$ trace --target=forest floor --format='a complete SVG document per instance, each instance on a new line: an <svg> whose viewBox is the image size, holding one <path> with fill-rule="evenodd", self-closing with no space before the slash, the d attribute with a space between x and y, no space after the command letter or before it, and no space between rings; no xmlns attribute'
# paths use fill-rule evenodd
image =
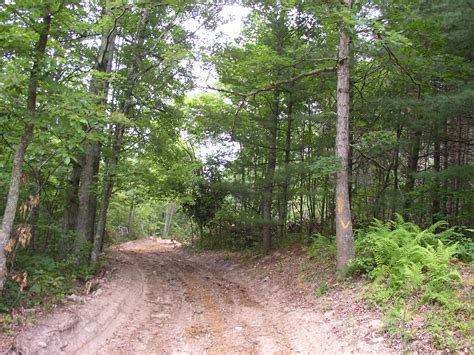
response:
<svg viewBox="0 0 474 355"><path fill-rule="evenodd" d="M91 353L110 354L141 353L208 353L212 354L233 353L312 353L316 354L369 353L401 353L401 345L385 338L382 332L381 314L367 307L360 297L360 284L342 285L331 277L331 272L323 266L315 269L304 251L296 247L264 257L243 257L235 253L223 252L198 252L185 248L175 247L170 241L151 238L146 240L131 241L116 247L110 253L107 271L90 295L69 296L67 301L53 311L39 317L34 324L24 327L14 338L10 353L35 354L87 354Z"/></svg>

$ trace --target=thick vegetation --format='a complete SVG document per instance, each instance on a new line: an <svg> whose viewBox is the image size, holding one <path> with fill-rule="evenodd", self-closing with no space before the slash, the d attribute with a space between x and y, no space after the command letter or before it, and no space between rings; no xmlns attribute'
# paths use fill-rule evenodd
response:
<svg viewBox="0 0 474 355"><path fill-rule="evenodd" d="M310 255L334 256L339 272L349 271L368 275L372 281L370 300L399 309L405 300L417 299L415 308L434 303L451 313L466 307L454 296L461 279L453 260L472 264L473 186L474 89L473 78L474 8L467 0L415 1L350 0L338 1L244 1L54 0L4 1L0 6L0 209L3 213L0 234L0 289L4 289L0 309L61 298L100 269L100 255L108 245L139 237L157 236L183 239L204 248L258 249L267 254L277 245L314 241ZM228 12L243 13L241 20L230 23L241 31L228 36L223 32Z"/></svg>
<svg viewBox="0 0 474 355"><path fill-rule="evenodd" d="M409 222L405 222L399 214L396 221L383 222L375 220L367 231L360 233L356 242L357 256L351 263L351 271L368 275L372 280L365 294L368 300L386 311L390 331L398 333L415 317L423 321L439 347L444 348L461 349L473 340L469 332L473 325L472 318L473 307L459 294L462 277L459 271L460 264L454 261L461 259L472 261L472 242L465 239L452 228L447 228L447 222L440 221L424 230ZM416 332L407 332L403 334L407 341L414 337Z"/></svg>

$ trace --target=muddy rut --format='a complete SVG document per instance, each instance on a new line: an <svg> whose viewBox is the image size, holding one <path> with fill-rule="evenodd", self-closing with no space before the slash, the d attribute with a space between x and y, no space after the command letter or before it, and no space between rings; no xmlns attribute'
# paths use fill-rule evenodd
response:
<svg viewBox="0 0 474 355"><path fill-rule="evenodd" d="M113 276L93 295L45 316L37 325L26 329L16 337L16 348L11 352L26 354L148 354L207 353L211 354L238 353L266 354L281 353L386 353L391 351L380 344L353 344L353 339L334 335L331 324L318 312L307 309L299 309L288 311L275 295L259 287L259 282L253 279L238 265L204 255L190 253L175 247L169 240L149 239L125 243L112 253Z"/></svg>

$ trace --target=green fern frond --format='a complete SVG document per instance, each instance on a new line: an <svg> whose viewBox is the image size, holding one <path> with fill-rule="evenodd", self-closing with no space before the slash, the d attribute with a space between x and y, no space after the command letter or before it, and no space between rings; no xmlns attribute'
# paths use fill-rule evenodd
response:
<svg viewBox="0 0 474 355"><path fill-rule="evenodd" d="M458 244L451 242L450 238L456 235L456 231L451 228L435 234L436 230L447 225L445 221L438 222L424 230L412 223L404 221L401 215L397 215L395 220L384 223L378 220L374 220L366 233L359 236L357 243L358 252L362 252L364 260L363 265L372 265L367 271L379 291L385 286L383 299L386 299L387 293L394 299L413 294L420 289L424 290L423 300L427 302L437 302L443 304L450 299L446 296L459 281L460 277L458 272L453 270L450 261L458 251Z"/></svg>

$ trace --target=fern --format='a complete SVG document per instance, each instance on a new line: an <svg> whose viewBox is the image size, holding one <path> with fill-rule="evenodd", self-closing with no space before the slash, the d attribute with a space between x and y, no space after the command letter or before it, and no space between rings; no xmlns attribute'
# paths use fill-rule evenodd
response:
<svg viewBox="0 0 474 355"><path fill-rule="evenodd" d="M448 293L459 281L459 273L451 268L449 263L458 251L458 244L451 241L460 235L452 228L446 229L447 223L443 221L438 222L424 230L412 223L404 221L401 215L397 215L394 221L384 222L375 219L366 232L359 234L356 243L357 258L352 261L352 271L366 273L374 280L373 289L374 293L383 291L383 295L373 295L372 299L383 300L388 298L406 297L421 292L423 301L444 304L449 301ZM435 233L439 228L445 228L441 233Z"/></svg>

